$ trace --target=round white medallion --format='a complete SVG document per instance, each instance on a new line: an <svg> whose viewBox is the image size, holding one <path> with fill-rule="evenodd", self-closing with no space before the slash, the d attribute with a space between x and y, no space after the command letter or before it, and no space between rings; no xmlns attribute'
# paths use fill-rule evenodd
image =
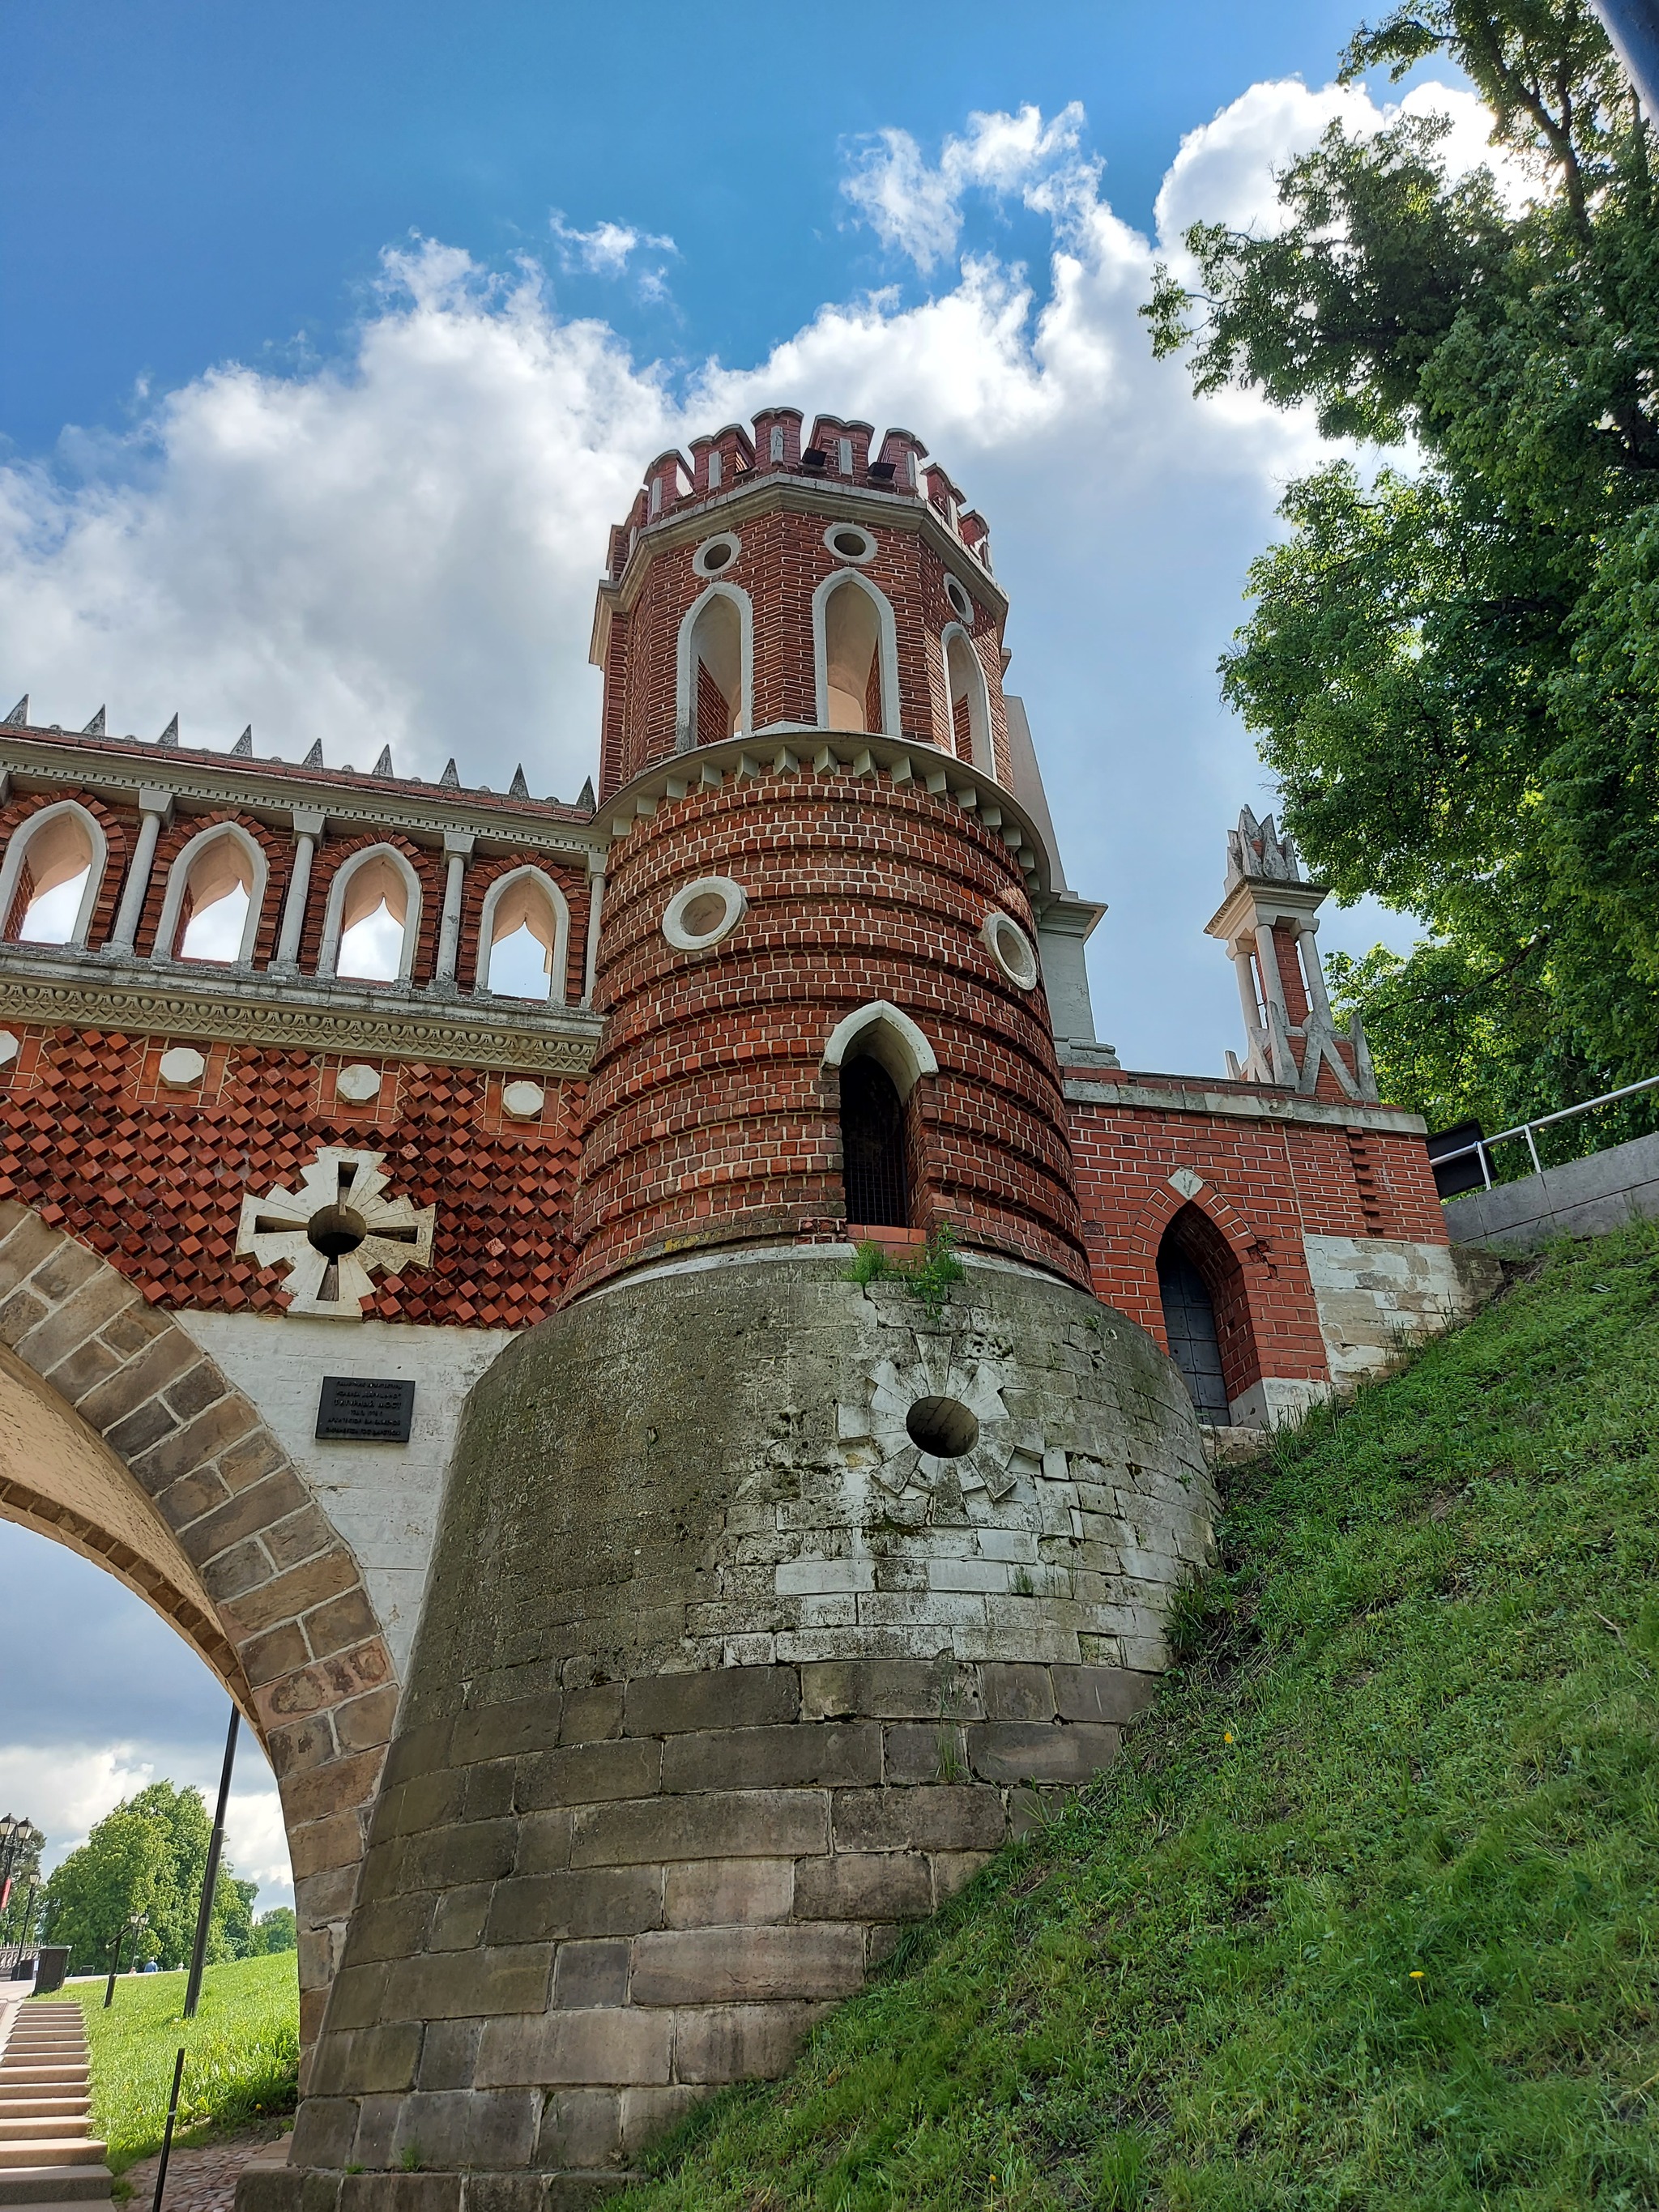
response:
<svg viewBox="0 0 1659 2212"><path fill-rule="evenodd" d="M380 1093L383 1080L381 1072L367 1064L358 1063L342 1068L336 1078L336 1096L350 1105L364 1105L374 1100Z"/></svg>
<svg viewBox="0 0 1659 2212"><path fill-rule="evenodd" d="M526 1079L515 1079L504 1085L501 1093L502 1110L511 1118L522 1121L538 1119L544 1109L545 1096L543 1086Z"/></svg>
<svg viewBox="0 0 1659 2212"><path fill-rule="evenodd" d="M676 950L698 952L714 946L733 930L747 911L747 898L740 886L727 878L713 876L695 880L673 896L665 908L661 925L664 936Z"/></svg>
<svg viewBox="0 0 1659 2212"><path fill-rule="evenodd" d="M168 1088L188 1089L199 1083L205 1073L206 1062L204 1054L194 1048L179 1046L168 1048L161 1056L158 1064L158 1073L161 1082Z"/></svg>
<svg viewBox="0 0 1659 2212"><path fill-rule="evenodd" d="M1000 909L994 908L987 915L981 932L981 939L1004 975L1018 988L1027 992L1036 985L1039 971L1036 952L1025 932L1013 918Z"/></svg>
<svg viewBox="0 0 1659 2212"><path fill-rule="evenodd" d="M710 538L699 546L693 558L692 567L698 575L712 578L724 573L734 565L741 550L741 541L735 534L727 532Z"/></svg>
<svg viewBox="0 0 1659 2212"><path fill-rule="evenodd" d="M871 533L856 525L839 523L831 525L824 533L823 543L838 559L856 562L866 562L873 556L878 549L876 541Z"/></svg>

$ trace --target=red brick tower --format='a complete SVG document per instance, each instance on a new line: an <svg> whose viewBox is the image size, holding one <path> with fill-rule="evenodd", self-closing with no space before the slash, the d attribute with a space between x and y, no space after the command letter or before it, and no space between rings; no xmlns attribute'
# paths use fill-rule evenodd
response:
<svg viewBox="0 0 1659 2212"><path fill-rule="evenodd" d="M573 1291L673 1250L721 1244L838 1242L866 1231L918 1239L946 1220L963 1243L1086 1285L1088 1277L1034 906L1051 898L1056 871L1037 810L1019 804L1002 680L1006 600L992 575L986 528L908 432L890 431L872 459L870 427L820 417L803 450L799 414L781 409L696 443L690 468L672 452L653 463L601 586L593 653L606 676L601 811L614 835L593 996L607 1024L589 1092Z"/></svg>

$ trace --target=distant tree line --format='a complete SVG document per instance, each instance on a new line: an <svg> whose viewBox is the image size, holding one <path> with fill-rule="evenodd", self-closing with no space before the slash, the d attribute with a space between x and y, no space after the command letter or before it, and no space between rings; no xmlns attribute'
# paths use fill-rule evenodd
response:
<svg viewBox="0 0 1659 2212"><path fill-rule="evenodd" d="M193 1942L211 1825L200 1792L161 1779L123 1802L93 1827L85 1844L66 1856L47 1880L38 1905L40 1940L70 1948L70 1972L101 1972L112 1958L119 1938L123 1964L155 1961L164 1969L186 1965ZM295 1948L296 1929L293 1910L278 1906L255 1918L252 1911L258 1884L236 1878L228 1860L221 1859L206 1954L210 1964ZM131 1923L141 1914L143 1921L135 1934Z"/></svg>
<svg viewBox="0 0 1659 2212"><path fill-rule="evenodd" d="M1519 207L1487 170L1449 173L1444 121L1413 115L1367 137L1337 125L1279 176L1279 223L1246 232L1200 223L1186 234L1199 279L1190 289L1164 270L1148 313L1158 352L1187 351L1199 392L1237 386L1312 411L1326 435L1369 443L1371 460L1334 459L1290 486L1280 510L1290 531L1251 570L1254 610L1222 664L1223 684L1281 784L1284 817L1316 874L1346 901L1371 891L1426 925L1415 951L1331 961L1338 997L1363 1013L1386 1092L1443 1123L1477 1113L1491 1130L1659 1072L1659 144L1587 0L1421 0L1355 33L1342 62L1345 80L1383 65L1397 78L1426 60L1454 63L1492 111L1494 147L1527 180Z"/></svg>

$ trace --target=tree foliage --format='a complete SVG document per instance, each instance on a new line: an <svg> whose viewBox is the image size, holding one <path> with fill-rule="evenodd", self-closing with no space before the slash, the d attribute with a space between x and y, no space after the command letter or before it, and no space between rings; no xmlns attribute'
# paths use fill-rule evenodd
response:
<svg viewBox="0 0 1659 2212"><path fill-rule="evenodd" d="M1440 1119L1476 1111L1493 1127L1659 1071L1659 228L1650 131L1586 0L1425 0L1355 34L1343 75L1447 58L1466 72L1494 114L1493 144L1528 183L1518 208L1486 169L1449 174L1443 120L1410 116L1366 138L1334 125L1278 180L1284 223L1269 237L1200 224L1187 237L1200 273L1195 292L1162 272L1149 313L1158 351L1188 349L1196 388L1252 387L1279 406L1310 405L1324 433L1405 449L1382 467L1335 459L1291 487L1281 510L1291 531L1250 571L1255 609L1222 665L1223 684L1283 785L1285 816L1315 869L1346 902L1370 890L1425 921L1431 935L1413 956L1334 963L1339 995L1364 1011L1380 1071L1395 1095Z"/></svg>
<svg viewBox="0 0 1659 2212"><path fill-rule="evenodd" d="M252 1951L255 1955L266 1955L295 1951L297 1948L297 1918L293 1907L276 1906L258 1916L252 1930Z"/></svg>
<svg viewBox="0 0 1659 2212"><path fill-rule="evenodd" d="M122 1802L92 1828L86 1844L64 1859L47 1881L44 1900L45 1941L70 1947L72 1972L99 1972L109 1965L119 1935L124 1960L155 1959L165 1969L185 1964L192 1945L211 1826L200 1792L162 1779ZM258 1885L236 1881L228 1862L222 1860L207 1950L210 1962L246 1955L254 1948L252 1905ZM135 1942L128 1924L137 1913L145 1916L143 1932Z"/></svg>

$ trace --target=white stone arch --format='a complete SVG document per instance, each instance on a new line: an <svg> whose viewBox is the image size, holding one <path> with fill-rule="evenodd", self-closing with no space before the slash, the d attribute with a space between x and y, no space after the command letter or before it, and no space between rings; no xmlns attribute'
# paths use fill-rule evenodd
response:
<svg viewBox="0 0 1659 2212"><path fill-rule="evenodd" d="M963 625L951 622L940 635L949 747L956 750L955 701L957 695L956 672L960 670L969 710L969 753L972 764L988 775L996 776L988 690L983 665Z"/></svg>
<svg viewBox="0 0 1659 2212"><path fill-rule="evenodd" d="M881 699L880 729L872 734L899 736L898 679L896 622L891 605L884 593L860 570L851 567L833 570L818 585L812 600L813 646L817 726L829 729L829 664L827 638L827 611L831 597L841 588L852 588L863 592L872 604L877 617Z"/></svg>
<svg viewBox="0 0 1659 2212"><path fill-rule="evenodd" d="M207 827L191 838L177 854L169 871L154 949L155 957L165 959L178 957L174 946L180 932L181 915L191 872L214 844L224 840L238 847L249 864L248 908L234 964L241 968L252 965L268 885L269 865L262 845L245 829L236 823L218 823Z"/></svg>
<svg viewBox="0 0 1659 2212"><path fill-rule="evenodd" d="M709 583L688 610L679 628L677 652L676 702L676 748L684 751L698 742L696 726L696 668L695 635L698 620L713 601L724 600L735 606L738 624L739 659L737 731L745 734L752 728L753 613L750 595L738 585L722 580Z"/></svg>
<svg viewBox="0 0 1659 2212"><path fill-rule="evenodd" d="M366 847L346 860L336 871L329 891L318 972L320 980L335 979L344 915L350 884L372 861L387 862L404 884L406 902L397 982L406 983L410 978L418 943L422 896L418 876L405 855L388 842Z"/></svg>
<svg viewBox="0 0 1659 2212"><path fill-rule="evenodd" d="M71 931L62 942L64 947L84 948L101 889L108 856L107 838L95 816L80 801L66 799L42 808L19 825L11 836L0 872L0 929L9 922L31 846L52 823L72 819L87 837L90 853L87 878Z"/></svg>
<svg viewBox="0 0 1659 2212"><path fill-rule="evenodd" d="M556 881L542 868L528 863L507 872L489 887L481 909L474 988L481 993L489 989L489 979L496 916L504 900L520 896L532 886L546 897L552 923L549 1004L564 1004L571 921L568 902Z"/></svg>
<svg viewBox="0 0 1659 2212"><path fill-rule="evenodd" d="M920 1079L939 1073L938 1061L927 1036L912 1018L888 1001L872 1001L848 1014L836 1026L825 1045L821 1065L839 1071L847 1060L865 1053L877 1059L892 1079L902 1101L906 1101Z"/></svg>

